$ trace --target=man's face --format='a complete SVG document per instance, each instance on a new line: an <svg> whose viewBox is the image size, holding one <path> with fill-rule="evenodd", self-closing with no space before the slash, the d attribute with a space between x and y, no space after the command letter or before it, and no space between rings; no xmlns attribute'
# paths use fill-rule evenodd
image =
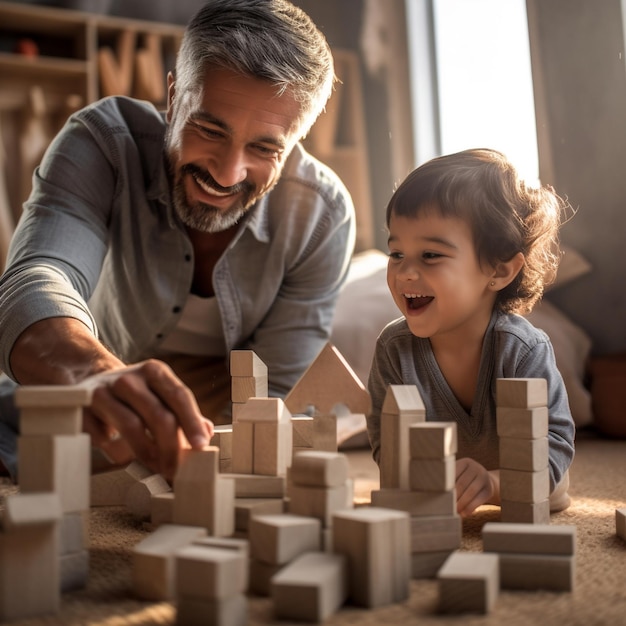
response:
<svg viewBox="0 0 626 626"><path fill-rule="evenodd" d="M181 93L183 101L171 106L176 83L170 83L168 118L167 150L173 181L173 199L176 211L188 227L204 232L213 233L225 230L235 225L250 207L277 183L286 159L299 137L299 105L288 92L280 96L276 96L276 89L269 83L224 69L214 68L206 73L203 92L195 99Z"/></svg>

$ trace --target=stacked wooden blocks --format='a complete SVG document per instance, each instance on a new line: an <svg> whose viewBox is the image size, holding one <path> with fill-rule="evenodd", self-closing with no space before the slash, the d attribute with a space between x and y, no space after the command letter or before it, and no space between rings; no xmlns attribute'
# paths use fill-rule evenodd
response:
<svg viewBox="0 0 626 626"><path fill-rule="evenodd" d="M495 553L499 556L500 566L500 584L502 589L565 591L573 591L575 582L576 527L571 525L528 524L523 523L488 523L482 528L483 552Z"/></svg>
<svg viewBox="0 0 626 626"><path fill-rule="evenodd" d="M285 399L285 403L293 416L303 416L313 418L312 422L302 421L294 424L294 437L297 433L295 452L308 447L318 450L337 451L337 416L339 412L350 414L368 414L371 406L370 396L367 390L341 354L331 343L327 343L294 386Z"/></svg>
<svg viewBox="0 0 626 626"><path fill-rule="evenodd" d="M91 401L91 390L81 386L23 386L16 389L15 402L20 411L20 436L18 442L19 467L18 484L22 494L53 492L59 495L62 516L59 522L60 541L59 546L61 592L85 587L89 565L88 538L88 513L90 505L90 488L91 448L89 435L82 432L82 411Z"/></svg>
<svg viewBox="0 0 626 626"><path fill-rule="evenodd" d="M354 495L353 482L349 476L349 464L346 456L342 453L325 451L303 451L295 454L289 476L288 489L288 510L294 514L313 517L320 520L322 531L321 542L324 550L329 550L331 546L332 520L335 512L353 508Z"/></svg>
<svg viewBox="0 0 626 626"><path fill-rule="evenodd" d="M543 524L550 523L550 505L549 501L550 487L548 429L547 384L545 379L500 378L496 381L497 387L497 430L499 438L501 513L501 521Z"/></svg>
<svg viewBox="0 0 626 626"><path fill-rule="evenodd" d="M456 422L425 422L423 404L415 386L390 386L383 407L383 415L381 427L390 435L381 439L381 489L372 491L371 498L374 506L405 511L410 515L412 572L414 578L432 578L452 552L460 547L462 532L462 521L456 510L455 469L457 446ZM382 461L385 457L387 461L383 467ZM383 488L383 483L392 486Z"/></svg>
<svg viewBox="0 0 626 626"><path fill-rule="evenodd" d="M321 536L321 525L319 520L315 518L288 514L277 515L259 515L252 518L250 522L249 536L250 550L250 591L258 595L266 596L270 594L271 588L271 580L274 575L298 556L304 553L320 550Z"/></svg>

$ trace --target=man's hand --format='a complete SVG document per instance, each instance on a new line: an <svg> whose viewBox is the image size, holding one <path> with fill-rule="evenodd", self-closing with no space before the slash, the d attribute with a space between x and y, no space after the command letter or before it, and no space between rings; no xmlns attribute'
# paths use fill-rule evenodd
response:
<svg viewBox="0 0 626 626"><path fill-rule="evenodd" d="M474 510L483 504L499 504L500 498L499 475L498 470L490 471L486 470L482 465L470 458L463 458L456 461L456 476L457 510L461 516L466 517L472 514Z"/></svg>
<svg viewBox="0 0 626 626"><path fill-rule="evenodd" d="M127 462L131 451L140 462L171 481L175 472L180 448L181 432L190 447L198 449L208 446L213 433L213 423L202 416L192 392L176 376L167 364L156 360L150 360L106 372L95 374L82 382L93 388L92 404L84 414L84 430L91 435L93 445L101 448L114 462Z"/></svg>
<svg viewBox="0 0 626 626"><path fill-rule="evenodd" d="M92 436L92 445L100 448L113 462L124 463L136 458L152 470L161 473L168 480L172 479L181 447L201 448L207 446L213 433L213 424L202 416L191 390L181 382L168 365L161 361L151 360L127 366L104 347L83 323L71 318L49 318L29 326L17 340L11 353L11 368L19 384L88 384L93 390L92 404L84 412L84 430Z"/></svg>

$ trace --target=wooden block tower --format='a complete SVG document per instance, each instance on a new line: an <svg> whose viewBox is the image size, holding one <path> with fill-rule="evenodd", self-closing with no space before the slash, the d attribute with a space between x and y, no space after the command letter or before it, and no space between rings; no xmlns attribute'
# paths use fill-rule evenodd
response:
<svg viewBox="0 0 626 626"><path fill-rule="evenodd" d="M20 436L18 442L19 467L18 482L22 494L52 492L58 495L61 507L59 554L61 590L67 591L84 587L87 581L89 561L88 542L88 513L90 505L91 444L89 435L82 432L82 409L91 403L92 390L80 385L22 386L16 389L15 402L20 411Z"/></svg>
<svg viewBox="0 0 626 626"><path fill-rule="evenodd" d="M550 492L547 391L547 383L545 379L500 378L496 382L497 420L497 430L499 439L501 510L501 522L547 524L550 520L550 510L549 497Z"/></svg>
<svg viewBox="0 0 626 626"><path fill-rule="evenodd" d="M322 531L322 546L324 550L330 550L332 546L332 520L335 512L353 508L354 496L353 482L349 475L349 464L346 455L338 452L310 450L295 454L289 476L288 495L288 510L294 514L313 517L320 520Z"/></svg>
<svg viewBox="0 0 626 626"><path fill-rule="evenodd" d="M308 425L299 424L293 428L299 428L297 440L298 450L306 447L307 435L313 449L329 451L337 451L337 417L338 413L367 415L370 411L371 401L369 393L342 355L331 343L328 342L294 386L285 399L285 403L293 416L302 415L313 418L312 434Z"/></svg>

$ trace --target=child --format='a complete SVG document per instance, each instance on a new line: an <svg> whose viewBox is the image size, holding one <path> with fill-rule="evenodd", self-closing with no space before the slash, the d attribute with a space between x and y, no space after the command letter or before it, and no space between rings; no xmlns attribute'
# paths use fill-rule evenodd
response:
<svg viewBox="0 0 626 626"><path fill-rule="evenodd" d="M499 443L496 428L496 378L546 378L548 386L551 511L568 507L568 470L574 455L575 429L563 380L556 366L553 348L546 334L521 317L541 298L545 284L554 278L558 264L558 232L564 205L550 189L527 187L504 155L493 150L477 149L435 158L413 171L392 195L385 217L389 234L388 287L403 317L387 325L378 338L368 384L373 408L366 422L375 461L380 462L380 411L389 385L416 385L424 402L427 421L456 421L458 438L456 475L457 511L466 517L482 504L500 502L499 473Z"/></svg>

